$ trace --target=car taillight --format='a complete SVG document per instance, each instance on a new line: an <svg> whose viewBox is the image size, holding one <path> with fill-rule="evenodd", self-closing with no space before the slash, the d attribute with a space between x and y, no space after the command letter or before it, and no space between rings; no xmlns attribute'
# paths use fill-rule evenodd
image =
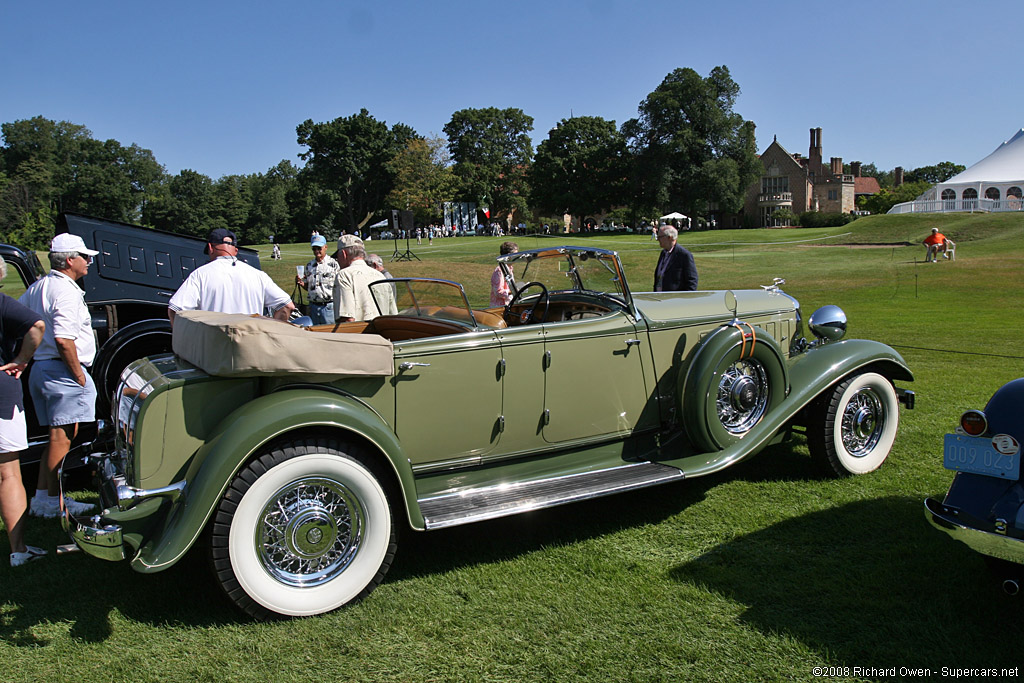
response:
<svg viewBox="0 0 1024 683"><path fill-rule="evenodd" d="M960 419L960 425L964 432L971 436L979 436L985 433L988 427L986 418L983 412L978 410L970 410L963 413Z"/></svg>

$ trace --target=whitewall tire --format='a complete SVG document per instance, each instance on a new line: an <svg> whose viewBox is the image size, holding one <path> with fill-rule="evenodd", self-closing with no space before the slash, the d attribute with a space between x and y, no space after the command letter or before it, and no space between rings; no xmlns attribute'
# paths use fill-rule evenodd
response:
<svg viewBox="0 0 1024 683"><path fill-rule="evenodd" d="M879 468L889 455L897 433L899 418L899 402L893 385L886 377L874 372L864 372L852 376L825 391L819 398L808 428L808 443L813 456L828 464L835 475L844 476L867 473Z"/></svg>
<svg viewBox="0 0 1024 683"><path fill-rule="evenodd" d="M235 604L255 617L306 616L324 613L363 598L383 579L396 549L395 526L388 498L380 481L368 465L330 445L302 442L275 449L248 464L236 477L218 509L211 540L211 550L218 579Z"/></svg>

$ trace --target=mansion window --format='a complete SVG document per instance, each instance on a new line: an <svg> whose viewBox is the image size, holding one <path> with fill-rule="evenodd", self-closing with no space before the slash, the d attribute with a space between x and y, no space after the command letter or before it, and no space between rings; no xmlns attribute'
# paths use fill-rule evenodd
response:
<svg viewBox="0 0 1024 683"><path fill-rule="evenodd" d="M782 193L789 192L789 187L788 176L776 176L772 177L762 177L762 194L771 195Z"/></svg>
<svg viewBox="0 0 1024 683"><path fill-rule="evenodd" d="M838 190L828 190L828 200L832 201L837 200L838 200L839 196L838 195Z"/></svg>

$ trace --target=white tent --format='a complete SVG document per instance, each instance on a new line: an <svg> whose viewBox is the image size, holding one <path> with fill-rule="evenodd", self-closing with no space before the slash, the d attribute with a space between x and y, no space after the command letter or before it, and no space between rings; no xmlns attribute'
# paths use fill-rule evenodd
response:
<svg viewBox="0 0 1024 683"><path fill-rule="evenodd" d="M888 213L975 211L1024 211L1024 128L1000 145L990 154L964 171L934 186L912 202L907 202L894 206Z"/></svg>
<svg viewBox="0 0 1024 683"><path fill-rule="evenodd" d="M387 219L380 221L369 226L369 228L381 228L386 227L390 224L389 223Z"/></svg>
<svg viewBox="0 0 1024 683"><path fill-rule="evenodd" d="M678 212L673 212L666 215L659 217L659 224L665 224L671 221L677 221L680 227L684 229L689 229L690 225L690 218Z"/></svg>

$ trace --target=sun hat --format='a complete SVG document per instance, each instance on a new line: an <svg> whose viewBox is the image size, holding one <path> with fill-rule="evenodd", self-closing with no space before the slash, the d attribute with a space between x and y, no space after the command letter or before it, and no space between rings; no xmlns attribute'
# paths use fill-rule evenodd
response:
<svg viewBox="0 0 1024 683"><path fill-rule="evenodd" d="M74 252L95 257L99 252L86 247L82 237L68 233L62 233L55 236L51 242L50 251L68 253Z"/></svg>
<svg viewBox="0 0 1024 683"><path fill-rule="evenodd" d="M317 234L312 237L311 242L311 246L316 247L322 247L326 246L326 240L324 236Z"/></svg>

